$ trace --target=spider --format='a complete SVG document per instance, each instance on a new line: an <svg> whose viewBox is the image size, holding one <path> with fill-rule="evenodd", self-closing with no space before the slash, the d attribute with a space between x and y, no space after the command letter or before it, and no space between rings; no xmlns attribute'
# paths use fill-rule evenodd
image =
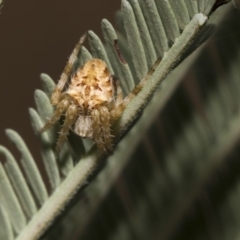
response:
<svg viewBox="0 0 240 240"><path fill-rule="evenodd" d="M111 133L111 126L121 114L124 108L122 98L122 91L119 82L110 73L105 62L99 59L92 59L85 63L84 67L77 69L75 74L71 76L71 79L67 89L64 92L63 90L73 69L73 65L77 58L77 56L86 37L86 33L80 39L73 51L56 87L51 96L51 104L56 107L54 114L45 124L41 130L42 133L58 121L61 115L65 114L65 120L59 135L58 141L56 147L56 152L60 151L62 145L66 139L69 129L74 125L73 132L80 136L93 139L99 149L105 152L112 151L112 141L113 137Z"/></svg>
<svg viewBox="0 0 240 240"><path fill-rule="evenodd" d="M64 90L70 75L72 74L74 64L77 58L77 56L86 38L87 34L84 34L80 39L70 56L68 63L66 65L58 83L55 88L51 96L51 104L56 107L54 114L45 124L41 130L43 132L48 129L58 121L61 115L65 114L65 120L59 135L58 141L56 145L56 154L60 151L61 147L66 139L69 130L74 124L73 132L82 137L93 139L99 149L104 152L111 152L113 149L112 145L113 137L111 133L111 129L113 125L120 116L130 101L141 89L146 79L145 77L129 94L125 99L123 99L122 92L119 81L114 77L110 73L105 62L100 59L92 59L85 63L83 67L77 69L76 73L71 76L70 82L66 90ZM148 76L150 76L154 69L149 71ZM121 60L121 57L119 51L116 52Z"/></svg>

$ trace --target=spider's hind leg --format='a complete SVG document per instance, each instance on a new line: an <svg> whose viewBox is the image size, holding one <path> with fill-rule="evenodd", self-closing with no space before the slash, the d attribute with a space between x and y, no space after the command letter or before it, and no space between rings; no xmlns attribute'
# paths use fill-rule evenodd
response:
<svg viewBox="0 0 240 240"><path fill-rule="evenodd" d="M58 154L60 151L63 144L67 137L68 132L73 123L75 122L78 114L78 110L76 105L72 104L73 105L70 105L66 113L65 120L63 126L59 135L59 136L56 147L56 153Z"/></svg>
<svg viewBox="0 0 240 240"><path fill-rule="evenodd" d="M162 59L161 57L159 58L158 58L154 64L150 69L145 77L142 79L141 80L128 95L128 97L127 95L123 101L124 109L131 101L142 89L145 84L153 74L160 63Z"/></svg>
<svg viewBox="0 0 240 240"><path fill-rule="evenodd" d="M111 118L113 121L113 122L117 119L118 119L124 109L122 109L123 96L122 89L120 85L120 81L119 80L116 76L112 76L113 80L113 82L115 90L115 100L114 105L111 111L110 110Z"/></svg>
<svg viewBox="0 0 240 240"><path fill-rule="evenodd" d="M116 101L117 103L115 109L114 108L111 112L111 114L114 120L117 120L121 115L127 106L131 101L142 89L145 84L148 80L153 74L160 63L161 62L161 58L158 58L152 67L148 72L147 74L134 88L121 102ZM118 91L121 97L119 99L122 97L121 86L120 88L120 83L116 83L117 85L117 93Z"/></svg>

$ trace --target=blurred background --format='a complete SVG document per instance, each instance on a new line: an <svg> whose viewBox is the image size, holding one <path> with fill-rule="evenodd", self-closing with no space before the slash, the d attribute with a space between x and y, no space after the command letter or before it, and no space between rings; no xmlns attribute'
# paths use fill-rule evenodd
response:
<svg viewBox="0 0 240 240"><path fill-rule="evenodd" d="M0 107L1 111L0 124L0 144L7 146L11 151L15 152L15 148L10 143L7 139L4 132L5 128L11 128L19 132L33 153L34 157L38 158L39 153L39 143L32 130L28 114L28 107L35 107L33 99L34 90L41 87L39 76L43 72L48 74L57 82L59 77L72 50L82 34L86 31L90 29L94 31L101 37L101 20L106 17L116 27L118 23L114 23L114 15L116 10L120 8L120 1L72 0L41 0L32 1L28 0L18 1L11 1L5 0L0 15L0 30L1 34L0 47L0 64L1 68L0 75Z"/></svg>

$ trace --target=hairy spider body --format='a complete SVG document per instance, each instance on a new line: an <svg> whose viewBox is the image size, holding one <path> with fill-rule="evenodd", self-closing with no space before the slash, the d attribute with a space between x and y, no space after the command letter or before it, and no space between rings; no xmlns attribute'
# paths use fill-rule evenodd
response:
<svg viewBox="0 0 240 240"><path fill-rule="evenodd" d="M79 68L73 75L73 66L77 59L78 54L87 35L85 34L80 39L73 51L66 65L58 83L55 88L51 96L51 104L56 106L54 114L45 124L41 130L42 133L58 121L61 115L65 114L65 118L56 147L56 152L58 153L67 137L69 130L73 126L73 131L80 136L90 138L94 140L98 148L104 152L108 152L112 151L112 143L113 137L111 133L111 127L120 116L125 108L135 95L139 93L147 80L152 74L159 63L161 59L158 59L150 71L129 94L123 101L122 96L122 90L118 80L113 77L110 73L105 62L99 59L91 59L81 68ZM116 49L118 56L120 50ZM69 78L70 78L69 84L67 83ZM67 86L66 90L63 89Z"/></svg>
<svg viewBox="0 0 240 240"><path fill-rule="evenodd" d="M91 59L81 68L76 71L72 76L68 85L67 89L63 91L68 79L72 72L73 65L77 57L77 55L86 36L83 36L75 48L53 93L51 97L51 103L57 107L53 115L46 123L42 129L41 132L45 131L58 121L61 115L65 114L65 120L60 133L56 148L56 152L59 152L63 143L66 139L69 130L74 124L73 131L80 136L93 139L97 145L97 147L103 151L112 151L112 142L111 127L113 123L119 116L122 111L122 92L119 84L110 73L105 62L99 59Z"/></svg>
<svg viewBox="0 0 240 240"><path fill-rule="evenodd" d="M97 59L92 59L86 63L83 67L76 72L76 74L72 77L71 82L66 92L74 101L78 109L78 117L74 127L74 132L80 136L94 139L99 148L105 151L112 149L110 127L112 119L111 115L115 106L115 90L113 82L113 78L110 73L104 61Z"/></svg>

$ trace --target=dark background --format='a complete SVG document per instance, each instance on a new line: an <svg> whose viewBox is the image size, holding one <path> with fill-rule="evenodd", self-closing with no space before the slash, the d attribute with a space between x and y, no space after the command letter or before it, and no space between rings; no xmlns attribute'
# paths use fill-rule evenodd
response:
<svg viewBox="0 0 240 240"><path fill-rule="evenodd" d="M86 31L90 29L94 31L101 37L101 20L106 17L116 28L119 24L115 22L115 12L120 8L121 0L59 0L5 0L0 15L0 120L0 144L8 147L11 151L15 152L15 149L5 135L4 129L9 128L14 129L23 137L30 149L33 155L39 159L39 142L32 130L28 113L28 107L35 107L33 99L34 90L42 87L39 78L40 73L48 73L55 81L57 81L72 50L82 34ZM236 4L239 9L239 0L237 0Z"/></svg>
<svg viewBox="0 0 240 240"><path fill-rule="evenodd" d="M7 127L16 130L23 137L32 153L39 160L39 143L32 130L28 113L28 107L35 107L33 99L34 90L41 87L39 76L42 72L49 74L56 82L62 72L69 55L82 34L86 31L90 29L96 32L101 38L101 19L106 18L117 27L114 17L116 10L120 8L121 1L97 0L25 0L17 1L5 0L0 15L0 102L0 144L8 147L11 151L15 152L15 147L8 141L4 131Z"/></svg>

